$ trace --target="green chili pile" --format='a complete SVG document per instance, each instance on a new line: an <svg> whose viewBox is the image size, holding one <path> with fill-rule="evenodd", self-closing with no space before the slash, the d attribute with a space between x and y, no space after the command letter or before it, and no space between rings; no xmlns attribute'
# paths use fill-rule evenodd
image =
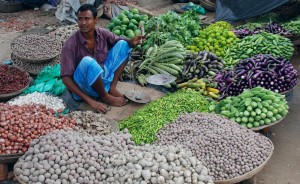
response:
<svg viewBox="0 0 300 184"><path fill-rule="evenodd" d="M210 104L208 100L197 92L188 88L187 90L181 90L171 94L167 94L167 95L159 99L148 104L143 108L135 112L133 115L122 121L121 121L119 125L121 130L127 128L131 133L136 144L147 143L153 143L156 139L156 134L163 126L169 122L173 122L181 113L202 112L208 112L208 108Z"/></svg>

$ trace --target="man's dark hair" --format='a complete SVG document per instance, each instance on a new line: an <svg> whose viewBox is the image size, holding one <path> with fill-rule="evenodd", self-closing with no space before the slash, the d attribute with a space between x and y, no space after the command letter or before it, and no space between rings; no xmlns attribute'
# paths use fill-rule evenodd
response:
<svg viewBox="0 0 300 184"><path fill-rule="evenodd" d="M95 7L93 5L89 4L85 4L81 6L80 7L77 12L76 14L77 16L79 12L82 12L90 10L92 13L94 18L98 17L97 16L97 11Z"/></svg>

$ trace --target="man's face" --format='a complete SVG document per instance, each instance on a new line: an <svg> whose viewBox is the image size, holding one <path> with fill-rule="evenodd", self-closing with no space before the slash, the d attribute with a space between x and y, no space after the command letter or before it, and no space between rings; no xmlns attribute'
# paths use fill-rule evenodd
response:
<svg viewBox="0 0 300 184"><path fill-rule="evenodd" d="M94 31L96 23L97 23L97 19L94 18L92 12L89 10L86 11L78 12L77 18L77 22L80 30L81 32L86 33L93 31Z"/></svg>

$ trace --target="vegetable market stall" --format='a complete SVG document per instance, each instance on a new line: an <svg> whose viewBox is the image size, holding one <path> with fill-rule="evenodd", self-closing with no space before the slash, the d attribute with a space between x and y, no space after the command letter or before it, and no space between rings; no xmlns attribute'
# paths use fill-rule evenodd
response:
<svg viewBox="0 0 300 184"><path fill-rule="evenodd" d="M121 131L117 130L117 122L102 115L91 112L70 112L65 117L56 112L62 112L53 98L53 107L39 99L34 86L27 94L0 105L4 109L1 113L1 156L15 158L22 156L15 165L14 172L19 181L24 183L33 182L50 183L55 181L60 182L80 183L89 181L106 182L141 182L148 183L171 182L188 183L192 182L215 183L232 183L242 181L258 173L271 158L274 148L270 139L252 131L272 126L287 116L289 106L283 95L279 94L291 91L297 82L297 73L289 61L293 54L293 49L290 40L271 30L271 33L259 32L238 38L231 25L225 22L218 22L206 27L201 27L196 15L191 10L179 16L173 12L149 18L135 10L125 11L116 18L112 20L108 28L116 34L130 38L142 34L141 27L146 26L146 40L141 47L134 48L134 54L138 51L137 61L129 62L125 71L132 83L134 79L143 86L150 86L146 81L150 75L157 74L174 75L177 79L173 84L163 86L163 90L170 89L176 91L166 95L143 106L132 115L118 122ZM44 80L45 71L41 70L34 85L43 85L50 84L51 80ZM58 72L48 72L53 74L54 81L60 80ZM17 101L23 99L36 106ZM2 153L20 153L20 155L6 155ZM36 101L41 101L43 105L36 105ZM183 20L187 20L187 24L183 25ZM15 128L9 125L20 125Z"/></svg>

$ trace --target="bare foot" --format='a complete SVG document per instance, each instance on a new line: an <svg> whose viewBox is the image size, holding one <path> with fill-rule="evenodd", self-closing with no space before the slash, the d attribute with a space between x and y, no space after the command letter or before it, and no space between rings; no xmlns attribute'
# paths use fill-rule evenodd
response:
<svg viewBox="0 0 300 184"><path fill-rule="evenodd" d="M118 107L126 105L128 101L123 97L119 97L113 96L109 94L106 95L106 96L102 98L103 100L104 101L110 105L114 106L118 106Z"/></svg>
<svg viewBox="0 0 300 184"><path fill-rule="evenodd" d="M108 93L113 96L118 97L123 97L124 99L124 94L123 94L120 92L115 88L111 88Z"/></svg>
<svg viewBox="0 0 300 184"><path fill-rule="evenodd" d="M103 112L101 113L106 114L109 110L107 106L107 105L104 104L96 101L91 101L89 105L98 112Z"/></svg>

